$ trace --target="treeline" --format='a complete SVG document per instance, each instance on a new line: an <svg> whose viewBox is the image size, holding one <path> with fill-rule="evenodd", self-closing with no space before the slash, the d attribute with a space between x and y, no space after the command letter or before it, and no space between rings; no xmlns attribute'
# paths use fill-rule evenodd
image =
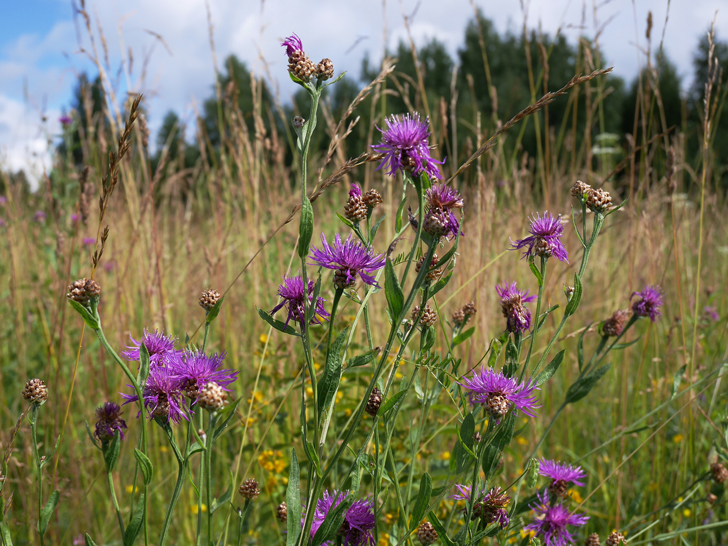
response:
<svg viewBox="0 0 728 546"><path fill-rule="evenodd" d="M434 38L414 52L403 42L389 56L396 58L396 69L386 82L387 90L375 106L371 95L357 107L355 115L361 118L345 141L345 153L351 157L369 149L372 138L378 141L378 132L372 130L372 123L381 124L382 115L416 110L429 115L434 127L442 136L438 155L456 163L471 154L480 135L487 135L547 91L557 90L575 75L611 65L607 58L585 38L573 45L562 36L553 37L533 31L525 34L498 33L492 22L480 14L469 22L456 58L452 58L443 44ZM652 54L649 67L629 84L612 74L600 79L588 90L578 89L569 97L559 97L542 113L525 121L503 144L506 154L519 163L552 154L574 155L573 135L586 135L597 153L588 156L597 168L600 146L608 146L616 161L629 149L662 132L680 133L685 140L685 159L696 165L701 153L703 99L708 63L708 40L705 36L698 41L693 56L694 84L686 91L675 66L661 48ZM247 131L249 136L270 135L272 131L291 142L290 119L295 115L308 116L300 107L306 102L300 90L290 105L277 105L265 80L252 80L247 65L232 54L224 61L219 80L205 100L193 131L187 129L175 111L167 111L154 142L151 166L154 173L164 157L163 170L192 169L201 162L213 162L235 131ZM59 152L79 166L85 162L83 141L93 131L103 131L105 101L98 78L92 82L81 76L71 106L77 117L72 134L60 145ZM325 123L326 114L338 121L362 88L375 78L379 70L365 56L358 79L351 70L326 98L326 110L318 122ZM728 179L722 159L728 155L728 118L723 95L713 123L712 159L723 182ZM723 66L728 66L728 43L718 42L714 52ZM320 139L313 148L324 154L328 139L319 131ZM291 146L286 146L285 163L292 164ZM185 139L184 134L195 133L192 143ZM724 85L716 86L725 96Z"/></svg>

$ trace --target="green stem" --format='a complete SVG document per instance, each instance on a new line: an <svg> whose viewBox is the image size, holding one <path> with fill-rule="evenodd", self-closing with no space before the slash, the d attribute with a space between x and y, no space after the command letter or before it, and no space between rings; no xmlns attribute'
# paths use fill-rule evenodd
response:
<svg viewBox="0 0 728 546"><path fill-rule="evenodd" d="M115 487L113 481L113 477L111 472L107 472L107 479L109 487L113 505L115 509L117 516L118 521L121 534L122 538L125 533L125 528L121 512L116 495L115 491Z"/></svg>
<svg viewBox="0 0 728 546"><path fill-rule="evenodd" d="M207 529L208 543L213 541L212 516L212 490L211 476L212 460L212 447L215 430L216 419L217 415L211 411L209 418L209 424L206 434L205 445L205 472L207 516Z"/></svg>
<svg viewBox="0 0 728 546"><path fill-rule="evenodd" d="M529 349L526 357L520 379L522 380L529 364L533 349L535 338L539 328L540 316L544 289L546 282L546 274L548 258L541 256L541 281L539 284L539 289L537 303L535 324L533 326L533 330L530 337Z"/></svg>
<svg viewBox="0 0 728 546"><path fill-rule="evenodd" d="M37 438L37 419L39 404L33 403L30 420L31 424L32 447L38 473L38 528L41 546L44 544L44 539L43 535L40 531L40 522L43 505L42 500L42 467L41 460L38 449Z"/></svg>
<svg viewBox="0 0 728 546"><path fill-rule="evenodd" d="M188 461L186 454L189 448L191 437L191 432L192 422L188 420L187 437L184 452L180 453L175 442L173 440L173 436L169 437L172 447L177 459L178 465L178 474L177 478L170 502L167 509L163 526L160 537L159 545L163 546L165 542L166 537L171 521L171 517L183 487L185 479Z"/></svg>
<svg viewBox="0 0 728 546"><path fill-rule="evenodd" d="M418 223L415 240L408 258L406 266L400 284L404 286L409 271L420 242L423 228L424 218L424 193L422 189L422 181L420 176L417 176L413 181L418 197ZM422 267L421 270L428 271L431 260L431 256L429 257L430 261L425 260L424 264L427 264L427 267ZM406 305L403 310L407 308Z"/></svg>
<svg viewBox="0 0 728 546"><path fill-rule="evenodd" d="M205 352L208 339L209 332L211 323L207 322L207 320L206 319L205 324L202 347L201 348L201 352L203 353Z"/></svg>

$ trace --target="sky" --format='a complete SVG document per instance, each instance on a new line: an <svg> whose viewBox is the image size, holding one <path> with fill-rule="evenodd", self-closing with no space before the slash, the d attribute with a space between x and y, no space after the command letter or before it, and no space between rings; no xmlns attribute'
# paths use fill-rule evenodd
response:
<svg viewBox="0 0 728 546"><path fill-rule="evenodd" d="M598 40L609 64L615 66L615 73L630 82L644 63L645 29L648 10L653 12L653 49L664 35L664 47L688 86L691 82L691 55L715 17L717 38L728 39L728 0L599 0L586 2L573 0L383 0L141 0L86 0L85 4L94 38L92 43L84 21L70 0L25 0L13 2L0 19L0 169L24 170L34 185L51 166L50 144L58 141L61 129L58 119L69 106L78 74L85 72L95 76L94 49L111 81L117 82L122 93L129 89L146 93L150 128L154 136L164 114L172 108L186 121L192 121L202 102L211 94L215 73L213 59L219 64L232 52L269 80L285 102L297 88L288 78L281 40L295 32L302 40L306 51L315 63L325 56L332 59L337 72L347 70L357 79L365 52L375 63L381 60L386 45L393 51L400 40L407 40L406 15L415 44L421 45L433 37L444 43L454 58L462 42L466 26L477 6L499 31L520 32L524 25L551 35L562 32L573 43L582 35ZM210 46L210 27L214 41L215 57Z"/></svg>

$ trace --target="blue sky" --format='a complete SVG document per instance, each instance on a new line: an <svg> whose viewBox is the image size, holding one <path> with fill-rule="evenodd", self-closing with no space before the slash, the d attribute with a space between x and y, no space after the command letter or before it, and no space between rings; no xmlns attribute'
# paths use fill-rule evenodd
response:
<svg viewBox="0 0 728 546"><path fill-rule="evenodd" d="M285 74L285 59L278 44L282 38L296 31L311 58L332 57L337 71L348 70L358 77L362 56L367 49L375 62L381 59L385 40L390 49L407 36L402 14L412 15L410 29L417 45L435 36L455 55L473 11L471 0L209 0L218 63L233 52L270 80L285 101L295 90ZM97 72L84 50L91 53L93 47L69 0L18 0L0 17L0 168L23 169L35 180L50 166L49 143L59 134L58 117L70 99L78 72ZM86 0L98 53L105 65L99 27L103 30L108 50L110 78L121 77L120 92L128 87L146 93L153 132L168 109L175 109L184 119L192 120L202 101L210 94L214 74L204 0ZM560 30L574 43L581 33L593 39L596 35L615 73L631 81L644 62L644 29L648 9L654 13L653 43L659 42L664 29L666 50L689 85L691 73L691 56L701 34L705 33L719 8L716 26L719 37L728 38L728 0L671 0L650 0L615 0L584 3L572 0L524 0L527 26L553 34ZM472 0L501 31L521 32L525 14L519 1ZM128 50L133 52L134 64L129 73ZM162 35L163 43L148 31ZM361 37L357 46L347 51Z"/></svg>

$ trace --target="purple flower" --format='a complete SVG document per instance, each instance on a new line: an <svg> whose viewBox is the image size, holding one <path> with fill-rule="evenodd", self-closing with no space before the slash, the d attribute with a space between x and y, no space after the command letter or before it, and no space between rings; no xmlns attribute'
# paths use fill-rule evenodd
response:
<svg viewBox="0 0 728 546"><path fill-rule="evenodd" d="M508 526L509 520L509 516L506 507L510 504L511 498L503 492L500 487L494 487L487 491L483 488L477 493L473 501L471 520L482 519L486 526L496 522L502 529ZM452 495L450 498L457 500L466 502L466 506L463 510L464 514L467 510L471 501L471 486L456 484L459 494Z"/></svg>
<svg viewBox="0 0 728 546"><path fill-rule="evenodd" d="M632 303L632 309L634 314L640 317L649 317L652 322L656 322L657 317L661 316L660 309L663 303L662 292L659 286L647 286L640 292L633 292L630 298L630 300L636 295L641 299Z"/></svg>
<svg viewBox="0 0 728 546"><path fill-rule="evenodd" d="M546 477L550 478L555 481L561 481L574 483L575 485L582 486L586 485L581 480L586 478L586 474L580 466L576 465L569 465L559 462L542 458L539 464L539 474Z"/></svg>
<svg viewBox="0 0 728 546"><path fill-rule="evenodd" d="M64 127L69 125L73 122L72 118L66 115L64 115L59 118L59 121Z"/></svg>
<svg viewBox="0 0 728 546"><path fill-rule="evenodd" d="M121 417L122 413L119 405L110 401L106 402L95 410L95 414L97 421L95 427L95 435L100 441L105 442L110 441L114 436L117 430L120 435L120 439L124 440L124 434L123 430L127 428L125 421Z"/></svg>
<svg viewBox="0 0 728 546"><path fill-rule="evenodd" d="M96 241L96 239L95 238L91 238L87 237L83 239L83 244L87 246L95 245Z"/></svg>
<svg viewBox="0 0 728 546"><path fill-rule="evenodd" d="M151 368L143 391L144 405L149 413L149 418L165 418L177 424L182 418L189 420L183 393L184 384L181 378L170 373L170 369L162 366ZM126 400L125 404L139 400L136 395L120 394Z"/></svg>
<svg viewBox="0 0 728 546"><path fill-rule="evenodd" d="M35 221L40 223L45 221L47 216L47 214L43 211L40 210L36 211L34 215L34 219Z"/></svg>
<svg viewBox="0 0 728 546"><path fill-rule="evenodd" d="M513 405L531 417L535 416L533 410L538 408L536 396L532 393L536 390L540 390L531 382L519 382L513 378L507 378L500 372L496 373L492 368L487 368L473 375L471 379L464 378L459 384L471 391L469 397L472 404L484 404L487 411L494 417L498 419L503 418Z"/></svg>
<svg viewBox="0 0 728 546"><path fill-rule="evenodd" d="M538 493L539 504L530 506L536 513L536 517L532 523L525 527L525 530L535 531L537 535L542 536L545 541L545 546L563 546L574 543L575 538L566 526L582 526L588 521L589 517L582 514L575 513L571 514L563 505L557 504L552 506L548 504L548 496L545 491L542 493Z"/></svg>
<svg viewBox="0 0 728 546"><path fill-rule="evenodd" d="M140 361L140 355L139 350L142 343L145 345L150 356L150 368L154 368L160 366L165 366L178 358L181 352L175 349L176 338L169 336L165 336L163 332L155 330L151 332L145 328L140 342L130 336L133 346L127 346L128 351L124 351L120 354L127 360L132 361Z"/></svg>
<svg viewBox="0 0 728 546"><path fill-rule="evenodd" d="M372 500L367 498L354 501L345 514L345 519L337 533L344 536L344 546L374 546L375 542L371 531L375 526L376 522L373 510L374 504ZM338 492L334 490L331 494L326 490L317 503L311 529L312 538L321 526L329 513L346 499L349 492Z"/></svg>
<svg viewBox="0 0 728 546"><path fill-rule="evenodd" d="M526 248L523 257L528 257L539 256L547 258L553 256L557 259L568 264L568 254L561 241L564 229L560 214L557 218L545 211L543 218L538 215L532 217L529 231L531 235L512 244L512 250Z"/></svg>
<svg viewBox="0 0 728 546"><path fill-rule="evenodd" d="M325 268L335 270L334 279L334 285L339 289L355 286L357 274L365 284L377 286L375 279L371 274L385 266L384 254L375 255L371 248L365 247L350 236L343 242L339 234L335 235L334 246L329 245L323 233L321 237L322 245L322 250L313 247L311 251L312 265L318 265Z"/></svg>
<svg viewBox="0 0 728 546"><path fill-rule="evenodd" d="M7 203L7 198L5 196L1 195L0 196L0 205L3 205Z"/></svg>
<svg viewBox="0 0 728 546"><path fill-rule="evenodd" d="M382 142L371 147L385 156L378 170L386 166L388 175L396 175L397 172L410 171L416 176L423 172L427 173L431 178L442 178L436 165L445 163L431 158L428 138L429 120L421 121L418 113L404 115L401 119L394 116L385 119L388 126L386 130L379 129L382 133Z"/></svg>
<svg viewBox="0 0 728 546"><path fill-rule="evenodd" d="M225 353L207 356L200 351L184 351L181 358L173 359L169 366L170 374L181 379L186 394L195 399L208 383L212 382L216 383L224 389L237 379L238 372L227 369L221 369L222 364L225 357Z"/></svg>
<svg viewBox="0 0 728 546"><path fill-rule="evenodd" d="M71 216L71 219L72 223L76 223L78 221L79 217L79 215L75 213L74 212Z"/></svg>
<svg viewBox="0 0 728 546"><path fill-rule="evenodd" d="M293 318L305 330L304 296L308 298L308 305L313 305L314 282L309 279L305 296L302 277L299 275L295 277L284 277L284 282L279 286L278 293L282 300L270 313L274 314L283 307L287 306L288 314L285 324L287 325ZM322 320L330 316L323 307L324 299L318 296L315 306L315 311L311 319L310 324L321 324Z"/></svg>
<svg viewBox="0 0 728 546"><path fill-rule="evenodd" d="M537 296L528 296L528 291L522 292L517 289L517 284L515 281L509 284L506 282L501 286L496 286L496 290L501 299L501 306L503 315L507 320L507 330L512 333L528 331L531 326L531 311L523 305L536 300Z"/></svg>
<svg viewBox="0 0 728 546"><path fill-rule="evenodd" d="M709 318L715 322L719 321L720 318L715 306L706 306L704 309L704 313L707 318Z"/></svg>
<svg viewBox="0 0 728 546"><path fill-rule="evenodd" d="M459 229L459 221L452 211L454 209L460 209L464 207L464 202L457 190L445 184L436 184L426 191L425 197L428 207L424 220L423 230L435 237L444 237L451 239L458 235Z"/></svg>
<svg viewBox="0 0 728 546"><path fill-rule="evenodd" d="M116 262L114 261L109 261L104 263L104 269L107 273L111 273L116 267Z"/></svg>
<svg viewBox="0 0 728 546"><path fill-rule="evenodd" d="M281 45L286 48L286 54L289 58L295 52L299 51L303 51L302 43L299 37L295 33L288 37L283 41Z"/></svg>

